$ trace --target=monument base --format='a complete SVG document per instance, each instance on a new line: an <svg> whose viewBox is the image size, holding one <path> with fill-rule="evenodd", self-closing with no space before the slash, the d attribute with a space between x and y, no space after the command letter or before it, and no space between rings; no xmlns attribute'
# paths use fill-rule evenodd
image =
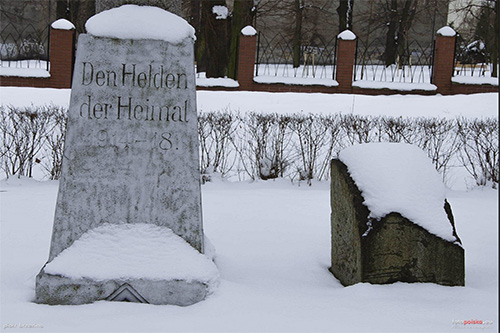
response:
<svg viewBox="0 0 500 333"><path fill-rule="evenodd" d="M36 302L45 304L56 305L76 305L90 303L103 300L146 303L160 305L170 304L171 305L188 306L204 300L210 294L210 286L206 283L200 281L174 280L128 279L103 280L99 281L88 278L80 278L76 279L58 275L47 274L43 268L36 278Z"/></svg>
<svg viewBox="0 0 500 333"><path fill-rule="evenodd" d="M138 302L153 304L167 304L185 306L202 301L216 289L219 279L218 269L210 258L202 254L192 247L183 239L172 232L169 228L148 224L104 224L87 232L79 239L43 267L36 279L36 302L48 304L84 304L102 300Z"/></svg>

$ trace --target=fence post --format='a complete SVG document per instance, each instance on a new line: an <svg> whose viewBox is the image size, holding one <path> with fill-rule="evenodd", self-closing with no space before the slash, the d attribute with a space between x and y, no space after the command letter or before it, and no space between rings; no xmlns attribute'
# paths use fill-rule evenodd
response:
<svg viewBox="0 0 500 333"><path fill-rule="evenodd" d="M49 52L50 56L50 86L56 88L71 88L72 74L74 58L74 46L75 26L70 22L64 19L59 19L51 24Z"/></svg>
<svg viewBox="0 0 500 333"><path fill-rule="evenodd" d="M451 27L445 26L438 30L435 43L432 78L432 83L437 86L437 92L444 94L452 94L452 78L454 67L455 44L456 38L456 32Z"/></svg>
<svg viewBox="0 0 500 333"><path fill-rule="evenodd" d="M255 56L256 50L257 33L255 29L251 26L245 26L241 31L238 56L237 78L239 85L239 90L252 90L254 73Z"/></svg>
<svg viewBox="0 0 500 333"><path fill-rule="evenodd" d="M355 62L356 42L356 35L349 30L346 30L338 35L337 63L336 74L336 80L339 84L338 88L338 92L350 93L352 92L353 72Z"/></svg>

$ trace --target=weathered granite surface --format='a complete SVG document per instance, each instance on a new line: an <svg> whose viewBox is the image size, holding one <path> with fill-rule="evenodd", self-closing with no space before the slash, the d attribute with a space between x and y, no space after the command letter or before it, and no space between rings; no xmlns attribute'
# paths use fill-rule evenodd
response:
<svg viewBox="0 0 500 333"><path fill-rule="evenodd" d="M167 227L200 252L204 252L198 146L193 38L187 37L180 43L173 44L162 40L142 39L116 39L81 34L78 40L63 161L49 257L49 263L86 232L106 223L119 224L149 223ZM154 304L190 305L207 297L208 287L205 283L194 280L123 279L119 277L108 280L78 279L48 274L42 269L37 277L36 290L36 302L52 304L81 304L105 299L112 300L144 301ZM111 252L103 256L113 256Z"/></svg>
<svg viewBox="0 0 500 333"><path fill-rule="evenodd" d="M423 228L413 223L396 212L389 214L379 221L369 221L368 217L370 213L367 207L363 205L364 200L362 194L350 176L345 164L338 160L333 160L331 166L331 210L332 250L331 255L332 265L330 270L342 284L346 286L361 282L366 282L380 284L392 283L397 281L406 282L432 282L444 285L455 286L463 286L465 282L465 267L464 250L456 233L457 242L453 243L442 239L430 233ZM453 217L450 205L446 201L443 206L455 231ZM367 226L371 223L371 229Z"/></svg>
<svg viewBox="0 0 500 333"><path fill-rule="evenodd" d="M193 41L188 37L183 44L173 45L159 40L124 40L95 37L84 34L79 37L64 154L63 167L58 196L49 261L70 245L86 231L104 223L151 223L168 227L201 252L203 251L203 235L201 211L201 195L199 177L197 123L193 58Z"/></svg>
<svg viewBox="0 0 500 333"><path fill-rule="evenodd" d="M169 304L172 305L187 306L204 300L207 296L209 292L209 286L205 283L199 281L171 280L133 279L97 280L85 278L75 279L62 276L47 274L42 270L37 276L36 281L37 287L36 302L53 305L74 305L90 303L101 300L138 302L159 305ZM128 288L132 287L132 293L135 295L130 295L124 299L120 297L120 288L126 284Z"/></svg>

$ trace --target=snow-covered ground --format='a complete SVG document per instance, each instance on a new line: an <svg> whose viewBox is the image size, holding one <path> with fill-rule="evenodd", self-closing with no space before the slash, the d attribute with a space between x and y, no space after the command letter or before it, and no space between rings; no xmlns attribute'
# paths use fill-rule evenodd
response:
<svg viewBox="0 0 500 333"><path fill-rule="evenodd" d="M1 326L26 324L43 326L43 332L146 332L150 331L173 332L405 332L452 332L459 328L490 328L492 332L498 330L498 192L487 188L466 192L451 191L447 194L455 215L457 229L466 251L466 287L447 287L431 284L406 284L380 285L360 284L344 288L328 270L330 259L329 187L327 183L315 183L311 187L293 185L286 181L247 183L226 183L219 181L202 186L205 231L217 250L216 263L221 275L221 283L217 291L205 301L189 307L160 306L126 303L104 302L78 306L47 306L33 303L35 277L48 256L58 182L42 182L13 179L1 182ZM463 324L464 320L492 321L492 324ZM454 319L462 323L453 325Z"/></svg>
<svg viewBox="0 0 500 333"><path fill-rule="evenodd" d="M431 96L407 95L376 96L341 94L330 94L314 93L310 94L298 93L277 93L259 92L197 91L197 105L199 111L215 111L229 109L235 111L246 112L307 113L316 113L321 114L336 113L368 115L374 116L379 115L410 117L433 117L454 118L460 116L471 118L480 117L498 117L498 94L494 93L446 96L439 95ZM0 105L22 106L52 104L69 107L70 89L0 87Z"/></svg>
<svg viewBox="0 0 500 333"><path fill-rule="evenodd" d="M457 230L466 252L466 287L447 287L431 284L405 284L381 285L359 284L344 288L328 270L330 258L329 184L316 182L310 187L285 180L229 183L213 177L213 182L202 185L204 223L205 231L217 250L216 263L220 273L220 285L217 291L205 301L189 307L159 306L129 303L105 302L76 306L47 306L33 303L35 277L48 256L58 182L13 178L0 182L0 204L1 278L0 323L4 331L18 331L29 327L46 332L298 332L451 332L461 329L498 331L498 191L486 187L469 191L447 190L447 197L453 210ZM277 93L223 92L197 92L199 110L208 111L230 108L239 111L324 113L337 112L376 115L429 116L448 117L498 117L498 94L484 94L463 96L369 96ZM69 90L0 87L1 104L23 105L52 103L67 106L69 101Z"/></svg>

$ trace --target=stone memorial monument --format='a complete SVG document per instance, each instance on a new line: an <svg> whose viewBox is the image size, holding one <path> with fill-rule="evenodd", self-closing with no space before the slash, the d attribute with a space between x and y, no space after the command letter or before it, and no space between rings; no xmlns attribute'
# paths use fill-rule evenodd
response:
<svg viewBox="0 0 500 333"><path fill-rule="evenodd" d="M331 229L332 245L330 270L344 286L362 282L382 284L397 282L430 282L451 286L461 286L465 285L464 250L456 231L451 207L445 197L444 188L439 176L423 151L414 146L403 144L376 143L355 146L346 149L339 154L339 159L332 160L331 169Z"/></svg>
<svg viewBox="0 0 500 333"><path fill-rule="evenodd" d="M161 304L189 305L204 299L217 285L218 272L213 262L204 255L204 237L202 219L193 46L195 37L193 28L181 18L162 9L144 6L126 5L98 13L86 22L87 33L79 36L65 143L62 175L59 189L49 258L36 279L36 302L52 304L79 304L102 300L123 300Z"/></svg>

